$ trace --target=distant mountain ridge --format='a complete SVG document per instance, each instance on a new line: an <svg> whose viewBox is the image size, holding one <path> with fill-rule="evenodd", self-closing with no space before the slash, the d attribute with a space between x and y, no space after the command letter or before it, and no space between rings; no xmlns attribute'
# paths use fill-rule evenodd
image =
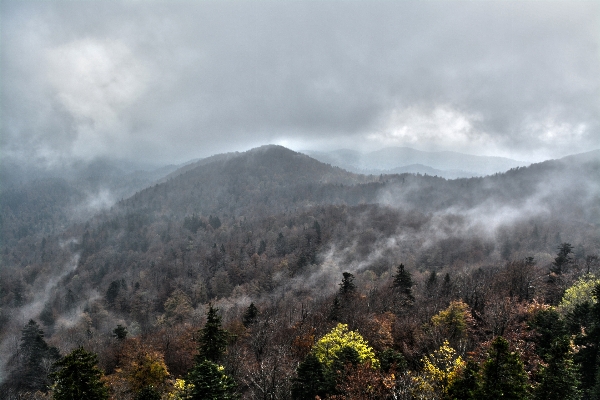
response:
<svg viewBox="0 0 600 400"><path fill-rule="evenodd" d="M501 157L478 156L449 151L433 152L427 152L405 147L392 147L366 153L345 149L328 152L304 151L302 152L320 161L343 168L356 173L377 174L384 173L405 173L403 172L432 174L451 179L479 176L483 176L506 171L513 168L529 165L529 163Z"/></svg>

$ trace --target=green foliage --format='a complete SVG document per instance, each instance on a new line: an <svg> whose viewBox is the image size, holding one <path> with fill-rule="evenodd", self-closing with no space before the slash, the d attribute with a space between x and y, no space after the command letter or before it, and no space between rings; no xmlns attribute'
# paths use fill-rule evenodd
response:
<svg viewBox="0 0 600 400"><path fill-rule="evenodd" d="M242 321L243 324L246 328L256 323L258 316L259 312L253 302L252 302L246 310L243 316Z"/></svg>
<svg viewBox="0 0 600 400"><path fill-rule="evenodd" d="M355 284L353 282L355 278L354 275L348 272L343 272L343 277L342 282L338 285L340 286L340 290L339 291L341 295L346 296L351 294L355 292L356 288Z"/></svg>
<svg viewBox="0 0 600 400"><path fill-rule="evenodd" d="M591 394L599 383L598 377L600 373L600 304L598 301L600 297L600 283L594 287L592 295L594 303L586 302L576 305L572 312L568 313L566 317L570 333L574 335L574 344L578 347L578 351L574 354L573 358L575 362L579 367L581 382L581 388L586 396Z"/></svg>
<svg viewBox="0 0 600 400"><path fill-rule="evenodd" d="M232 377L228 376L224 371L224 367L208 360L205 360L196 364L188 373L186 380L189 384L193 385L189 399L198 400L222 400L237 399L238 397L235 391L236 385Z"/></svg>
<svg viewBox="0 0 600 400"><path fill-rule="evenodd" d="M348 326L345 324L339 324L327 334L320 339L313 347L312 352L325 367L330 368L336 359L339 352L346 347L354 349L357 352L359 361L361 363L369 362L374 367L379 367L379 360L376 358L373 350L358 332L354 331L348 331Z"/></svg>
<svg viewBox="0 0 600 400"><path fill-rule="evenodd" d="M118 324L116 328L113 331L113 336L118 339L121 340L125 339L128 333L127 328L122 326L123 325Z"/></svg>
<svg viewBox="0 0 600 400"><path fill-rule="evenodd" d="M309 353L302 362L298 366L297 371L297 377L294 379L292 387L292 398L295 400L314 400L316 396L324 397L327 391L327 383L325 375L325 370L323 365L313 353Z"/></svg>
<svg viewBox="0 0 600 400"><path fill-rule="evenodd" d="M138 392L135 397L135 400L161 400L161 394L152 386L147 386L138 391Z"/></svg>
<svg viewBox="0 0 600 400"><path fill-rule="evenodd" d="M542 359L547 360L553 343L557 338L561 338L569 334L565 321L555 308L549 308L537 311L528 323L529 329L535 329L536 333L535 341L536 345L536 352Z"/></svg>
<svg viewBox="0 0 600 400"><path fill-rule="evenodd" d="M517 353L509 351L509 344L503 337L498 336L492 343L488 353L488 357L483 366L481 396L481 398L496 399L519 400L525 400L529 398L528 389L528 379L522 361Z"/></svg>
<svg viewBox="0 0 600 400"><path fill-rule="evenodd" d="M431 322L434 328L439 329L445 338L452 339L458 339L463 338L467 335L467 330L472 319L470 310L468 305L461 301L452 301L448 307L432 317Z"/></svg>
<svg viewBox="0 0 600 400"><path fill-rule="evenodd" d="M453 400L476 400L480 398L479 393L481 389L481 384L480 369L478 364L472 360L468 360L461 374L452 382L450 384L448 389L447 398Z"/></svg>
<svg viewBox="0 0 600 400"><path fill-rule="evenodd" d="M562 274L565 270L568 265L572 263L572 257L571 257L573 246L569 243L561 243L558 248L558 252L556 257L551 267L551 272L558 274Z"/></svg>
<svg viewBox="0 0 600 400"><path fill-rule="evenodd" d="M407 364L406 360L402 354L392 349L386 349L377 355L380 361L380 367L383 372L388 373L392 369L396 372L402 372L407 368Z"/></svg>
<svg viewBox="0 0 600 400"><path fill-rule="evenodd" d="M77 400L81 399L94 400L103 400L108 399L108 390L101 379L103 375L101 370L97 366L97 356L79 347L63 358L56 363L57 371L50 376L54 382L52 396L54 400Z"/></svg>
<svg viewBox="0 0 600 400"><path fill-rule="evenodd" d="M21 334L21 341L19 349L19 364L16 370L11 377L11 380L15 382L17 389L28 391L35 391L40 390L45 392L49 383L48 378L48 370L47 366L60 358L57 348L48 346L44 339L44 333L35 321L31 320L23 328Z"/></svg>
<svg viewBox="0 0 600 400"><path fill-rule="evenodd" d="M421 394L427 393L433 398L443 398L447 397L449 389L453 382L458 379L460 373L465 364L463 360L449 344L446 340L440 348L422 359L421 361L423 365L421 374L413 378L415 385L416 391Z"/></svg>
<svg viewBox="0 0 600 400"><path fill-rule="evenodd" d="M589 274L578 279L578 281L566 290L559 305L560 310L565 314L572 312L576 306L588 302L591 304L595 304L596 300L593 294L596 285L600 284L600 279L596 278L593 274Z"/></svg>
<svg viewBox="0 0 600 400"><path fill-rule="evenodd" d="M400 264L397 269L393 282L392 287L401 294L405 296L410 300L414 300L412 292L412 286L413 286L411 274L405 270L404 264Z"/></svg>
<svg viewBox="0 0 600 400"><path fill-rule="evenodd" d="M548 365L542 368L539 374L539 385L534 388L534 400L577 400L581 398L581 394L578 389L579 381L579 375L576 367L573 362L570 352L570 344L568 336L564 335L558 337L552 344L546 355Z"/></svg>
<svg viewBox="0 0 600 400"><path fill-rule="evenodd" d="M217 314L218 310L211 305L209 305L209 310L207 316L207 321L204 327L200 331L198 361L206 360L214 362L218 362L222 355L226 350L227 345L230 335L226 330L222 328L221 321L221 317Z"/></svg>

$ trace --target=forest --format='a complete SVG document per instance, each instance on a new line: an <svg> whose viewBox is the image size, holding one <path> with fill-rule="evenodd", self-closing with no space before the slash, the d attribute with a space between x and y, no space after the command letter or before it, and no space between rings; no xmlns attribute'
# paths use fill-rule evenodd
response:
<svg viewBox="0 0 600 400"><path fill-rule="evenodd" d="M600 150L535 164L484 177L453 179L418 174L362 175L340 169L279 146L265 146L245 152L215 156L160 174L96 177L94 191L106 184L122 199L111 206L85 209L90 200L76 187L86 180L42 179L2 186L0 192L0 399L441 399L600 399Z"/></svg>

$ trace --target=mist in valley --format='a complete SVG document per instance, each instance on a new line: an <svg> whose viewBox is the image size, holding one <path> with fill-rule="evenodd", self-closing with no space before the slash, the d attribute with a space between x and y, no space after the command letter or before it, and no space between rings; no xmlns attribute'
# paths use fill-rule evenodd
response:
<svg viewBox="0 0 600 400"><path fill-rule="evenodd" d="M0 99L0 400L58 398L57 361L81 348L92 355L102 375L99 398L134 400L146 398L203 398L201 366L213 368L225 383L213 389L243 399L365 398L384 399L498 398L488 373L493 355L506 347L516 375L504 382L527 399L593 399L600 391L598 296L594 290L600 282L600 110L599 42L600 8L597 3L413 2L174 3L82 2L1 1ZM346 329L362 341L321 357L319 342ZM201 337L212 322L225 331L222 351L208 357Z"/></svg>

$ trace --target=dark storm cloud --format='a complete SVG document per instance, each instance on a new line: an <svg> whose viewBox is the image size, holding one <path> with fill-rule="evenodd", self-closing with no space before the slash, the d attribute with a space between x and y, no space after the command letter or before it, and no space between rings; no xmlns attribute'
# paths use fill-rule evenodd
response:
<svg viewBox="0 0 600 400"><path fill-rule="evenodd" d="M420 149L455 150L528 159L560 156L598 147L600 142L599 5L594 2L182 2L83 2L2 2L2 149L5 154L49 162L111 154L148 161L172 162L274 142L298 148L406 145Z"/></svg>

